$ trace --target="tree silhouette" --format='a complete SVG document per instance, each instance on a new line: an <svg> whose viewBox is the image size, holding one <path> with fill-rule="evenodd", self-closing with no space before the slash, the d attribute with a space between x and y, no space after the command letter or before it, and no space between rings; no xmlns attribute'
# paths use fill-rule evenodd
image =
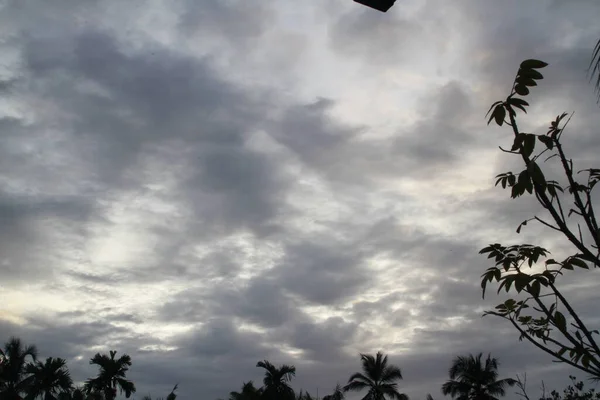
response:
<svg viewBox="0 0 600 400"><path fill-rule="evenodd" d="M2 359L2 367L0 371L0 398L4 400L15 400L20 399L20 394L24 393L27 388L27 383L25 379L25 371L27 359L30 358L35 362L37 355L37 350L35 346L24 346L19 338L12 337L5 344L3 350L0 350L0 359Z"/></svg>
<svg viewBox="0 0 600 400"><path fill-rule="evenodd" d="M333 393L329 395L324 396L322 400L344 400L345 396L342 386L338 383L335 388Z"/></svg>
<svg viewBox="0 0 600 400"><path fill-rule="evenodd" d="M266 360L262 361L259 361L256 366L265 369L265 376L263 380L262 397L268 400L294 400L295 396L294 391L288 384L295 375L296 369L294 366L286 365L285 364L278 368Z"/></svg>
<svg viewBox="0 0 600 400"><path fill-rule="evenodd" d="M531 196L541 207L543 212L525 220L517 227L517 234L530 223L540 223L546 228L558 233L573 250L567 257L558 259L550 258L550 251L543 247L527 243L512 245L492 243L479 251L494 263L482 276L481 285L484 296L489 283L497 284L497 291L505 290L511 297L483 314L499 317L509 322L519 332L519 340L527 341L559 362L565 363L590 375L595 379L600 379L600 344L597 340L597 331L581 317L574 303L561 280L573 270L589 270L600 267L600 223L596 215L597 199L594 192L600 185L600 168L583 168L576 166L565 150L563 140L570 118L567 113L560 114L553 120L545 133L537 134L523 132L519 126L519 111L527 112L528 102L524 99L543 77L539 70L549 65L541 60L529 59L521 63L507 99L496 102L490 107L488 124L494 120L498 126L506 125L510 128L512 147L500 150L519 159L520 171L510 171L497 175L496 185L510 191L511 198L516 199L522 196ZM549 168L552 163L562 171L557 174ZM600 47L597 47L595 56L600 63ZM551 179L546 178L548 173L553 174Z"/></svg>
<svg viewBox="0 0 600 400"><path fill-rule="evenodd" d="M262 392L254 386L253 381L243 382L241 392L234 391L230 392L229 400L260 400Z"/></svg>
<svg viewBox="0 0 600 400"><path fill-rule="evenodd" d="M363 398L363 400L383 400L387 398L401 400L408 400L408 395L398 392L396 381L403 379L400 368L393 365L388 365L388 355L384 356L380 351L374 356L365 354L361 354L362 369L363 373L357 372L350 377L348 383L343 389L345 391L361 391L367 388L368 392Z"/></svg>
<svg viewBox="0 0 600 400"><path fill-rule="evenodd" d="M471 355L465 356L457 356L453 361L449 371L450 380L444 383L442 387L442 394L448 395L457 400L496 400L500 397L505 396L505 390L507 386L513 386L517 381L511 378L498 379L498 360L488 355L484 362L482 362L482 352L475 356Z"/></svg>
<svg viewBox="0 0 600 400"><path fill-rule="evenodd" d="M103 393L106 400L115 400L118 388L128 398L136 391L135 384L131 381L126 379L126 374L129 368L132 364L130 356L126 354L122 355L119 359L115 359L116 351L110 351L110 356L98 353L90 360L90 364L97 365L100 369L98 376L87 380L85 384L85 389L88 394L95 392Z"/></svg>
<svg viewBox="0 0 600 400"><path fill-rule="evenodd" d="M48 357L44 363L38 361L28 364L25 368L25 373L30 375L26 378L27 386L27 393L26 400L32 400L38 397L43 397L44 400L58 400L58 395L62 392L69 392L72 386L73 382L70 376L65 360L61 358L56 358Z"/></svg>

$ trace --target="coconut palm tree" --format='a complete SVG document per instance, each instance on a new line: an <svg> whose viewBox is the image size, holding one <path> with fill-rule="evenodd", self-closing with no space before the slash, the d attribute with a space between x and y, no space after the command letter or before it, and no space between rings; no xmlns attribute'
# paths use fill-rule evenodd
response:
<svg viewBox="0 0 600 400"><path fill-rule="evenodd" d="M516 381L512 378L498 379L498 360L488 355L486 359L482 361L482 352L475 356L471 354L467 356L457 356L453 361L449 371L450 380L443 384L441 392L445 395L450 395L453 399L460 400L496 400L500 397L504 396L506 387L515 385Z"/></svg>
<svg viewBox="0 0 600 400"><path fill-rule="evenodd" d="M349 377L348 384L342 389L346 392L351 391L360 391L367 389L368 391L362 400L382 400L387 399L408 400L408 396L398 391L396 380L402 380L401 369L394 365L388 364L388 355L384 356L380 351L375 356L366 354L360 354L363 373L358 372Z"/></svg>
<svg viewBox="0 0 600 400"><path fill-rule="evenodd" d="M335 388L333 393L329 395L324 396L322 400L344 400L345 396L342 386L338 383Z"/></svg>
<svg viewBox="0 0 600 400"><path fill-rule="evenodd" d="M128 398L136 391L135 384L131 381L126 379L126 374L129 368L132 364L130 355L125 354L115 360L116 351L110 351L110 356L98 353L90 360L90 364L96 365L100 368L100 372L96 378L91 378L87 380L84 386L87 393L99 392L104 394L105 400L115 400L118 388Z"/></svg>
<svg viewBox="0 0 600 400"><path fill-rule="evenodd" d="M32 400L41 396L44 400L58 400L59 393L71 391L73 382L70 376L65 360L61 358L56 358L48 357L44 363L37 361L26 365L25 369L25 373L29 375L26 379L27 383L27 393L26 400Z"/></svg>
<svg viewBox="0 0 600 400"><path fill-rule="evenodd" d="M37 356L37 350L35 346L24 346L19 338L13 337L4 345L4 349L0 350L0 359L2 359L2 366L0 376L0 398L4 400L16 400L21 398L19 395L25 392L27 385L25 374L26 363L28 358L35 361Z"/></svg>
<svg viewBox="0 0 600 400"><path fill-rule="evenodd" d="M265 369L265 375L262 388L263 396L261 396L267 400L294 400L295 396L294 391L288 384L295 375L296 368L294 366L286 365L285 364L278 368L266 360L257 362L257 367Z"/></svg>
<svg viewBox="0 0 600 400"><path fill-rule="evenodd" d="M232 391L229 396L229 400L259 400L261 397L262 391L254 386L253 381L243 382L241 392Z"/></svg>

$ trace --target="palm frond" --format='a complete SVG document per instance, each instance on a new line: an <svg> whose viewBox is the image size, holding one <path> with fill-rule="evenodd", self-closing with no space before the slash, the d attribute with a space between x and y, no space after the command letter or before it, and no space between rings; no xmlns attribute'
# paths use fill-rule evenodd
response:
<svg viewBox="0 0 600 400"><path fill-rule="evenodd" d="M399 367L391 365L392 366L386 366L382 373L381 380L383 382L389 382L403 379L401 371Z"/></svg>
<svg viewBox="0 0 600 400"><path fill-rule="evenodd" d="M353 391L360 391L371 386L366 383L361 381L352 381L343 387L344 392Z"/></svg>
<svg viewBox="0 0 600 400"><path fill-rule="evenodd" d="M355 373L349 377L348 383L349 382L354 381L358 381L363 382L370 386L374 385L374 384L373 380L369 377L361 373Z"/></svg>
<svg viewBox="0 0 600 400"><path fill-rule="evenodd" d="M595 88L597 95L597 101L600 101L600 40L598 40L593 50L592 55L588 69L588 71L590 74L590 80L593 81L595 76L595 83L594 81Z"/></svg>

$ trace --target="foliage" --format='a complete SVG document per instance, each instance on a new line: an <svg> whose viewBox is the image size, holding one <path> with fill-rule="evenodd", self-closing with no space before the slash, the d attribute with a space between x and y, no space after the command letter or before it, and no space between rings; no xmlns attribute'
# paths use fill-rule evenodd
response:
<svg viewBox="0 0 600 400"><path fill-rule="evenodd" d="M345 395L342 386L338 383L335 388L333 393L329 395L324 396L322 400L343 400L345 399Z"/></svg>
<svg viewBox="0 0 600 400"><path fill-rule="evenodd" d="M562 395L554 389L549 396L542 395L541 400L600 400L600 392L596 392L594 388L589 389L584 391L584 385L583 381L577 381L576 376L569 376L572 383L568 387L564 389Z"/></svg>
<svg viewBox="0 0 600 400"><path fill-rule="evenodd" d="M285 364L278 368L266 360L262 361L259 361L256 366L265 369L265 376L263 380L262 397L268 400L295 400L295 395L293 390L288 384L295 375L296 369L294 366L286 365Z"/></svg>
<svg viewBox="0 0 600 400"><path fill-rule="evenodd" d="M90 364L96 365L100 368L100 372L96 378L91 378L87 380L84 387L87 393L98 392L103 393L106 400L115 400L118 388L128 399L136 390L134 383L126 379L126 374L129 368L132 364L130 356L126 354L115 360L116 351L110 351L110 356L98 353L90 360Z"/></svg>
<svg viewBox="0 0 600 400"><path fill-rule="evenodd" d="M465 356L459 356L454 359L449 370L449 374L450 380L444 383L442 387L442 393L458 400L495 400L506 395L506 387L515 385L516 381L512 378L498 379L498 360L490 355L482 362L482 354L480 353L476 356L471 355Z"/></svg>
<svg viewBox="0 0 600 400"><path fill-rule="evenodd" d="M568 387L564 389L562 394L556 390L552 390L549 395L546 394L545 387L542 381L542 394L539 398L539 400L600 400L600 394L593 388L584 391L584 385L583 381L577 381L576 376L569 376L571 383ZM525 400L531 400L531 397L528 395L526 385L526 377L522 380L519 376L517 386L520 391L515 393Z"/></svg>
<svg viewBox="0 0 600 400"><path fill-rule="evenodd" d="M525 168L517 173L509 172L498 175L496 184L510 190L512 199L527 195L533 196L550 217L543 219L537 215L521 223L517 229L517 234L528 222L535 221L560 234L575 248L576 252L561 260L548 258L550 251L539 246L528 244L506 246L498 243L492 244L479 251L495 261L495 266L488 269L482 276L481 286L484 296L488 282L498 282L498 292L503 289L508 293L520 295L518 299L510 298L484 315L494 315L505 319L511 323L520 334L520 340L525 339L541 350L549 354L557 361L566 363L587 373L596 378L600 378L600 349L594 336L599 332L589 328L580 317L560 287L559 280L564 274L575 269L585 270L600 266L600 234L594 208L593 191L600 178L600 169L590 168L576 172L573 161L565 155L562 140L567 121L565 112L551 122L546 135L521 132L517 123L517 109L526 113L529 103L523 99L543 76L538 70L547 66L545 62L530 59L521 63L510 94L505 100L494 103L490 109L488 125L493 119L498 126L508 125L514 134L511 150L501 149L505 152L519 157ZM565 178L563 183L547 179L541 164L556 160ZM583 181L576 179L581 172L588 176Z"/></svg>
<svg viewBox="0 0 600 400"><path fill-rule="evenodd" d="M236 392L234 391L230 392L229 400L259 400L262 394L262 390L255 387L253 381L251 381L242 383L242 388L241 392Z"/></svg>
<svg viewBox="0 0 600 400"><path fill-rule="evenodd" d="M2 367L0 377L0 398L8 400L19 399L21 393L24 393L27 386L25 367L28 359L36 361L37 355L37 350L35 346L24 346L19 338L12 337L5 344L3 350L0 350L0 358L2 361Z"/></svg>
<svg viewBox="0 0 600 400"><path fill-rule="evenodd" d="M348 383L343 389L345 392L350 391L360 391L367 389L368 391L362 400L383 400L387 398L401 400L408 400L408 395L398 392L396 381L401 380L402 376L401 370L396 365L388 365L388 355L384 356L380 351L375 356L366 354L360 354L363 373L358 372L352 375L349 379Z"/></svg>
<svg viewBox="0 0 600 400"><path fill-rule="evenodd" d="M44 363L38 361L28 364L25 369L25 373L29 375L27 379L27 387L28 385L26 400L33 400L39 396L44 398L44 400L58 400L58 395L63 392L70 392L73 382L66 365L66 361L61 358L56 358L48 357Z"/></svg>

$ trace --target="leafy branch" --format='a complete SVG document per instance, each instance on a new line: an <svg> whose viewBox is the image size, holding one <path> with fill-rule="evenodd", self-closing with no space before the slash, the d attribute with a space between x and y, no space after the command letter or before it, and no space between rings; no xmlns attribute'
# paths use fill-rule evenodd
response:
<svg viewBox="0 0 600 400"><path fill-rule="evenodd" d="M509 321L520 334L520 340L525 339L541 350L553 356L556 361L568 364L600 379L600 349L594 336L599 331L589 329L557 285L557 280L567 271L600 267L600 233L593 203L593 191L600 178L600 169L589 168L575 173L573 161L565 154L561 139L570 118L566 113L557 116L551 123L546 133L539 135L519 131L517 120L517 110L527 113L528 102L523 99L543 76L538 70L547 67L546 62L530 59L522 62L514 80L510 94L505 100L495 102L488 111L488 125L493 121L499 126L509 125L513 133L513 142L510 150L500 147L501 151L521 157L525 168L518 173L508 172L496 176L496 185L509 190L513 199L526 195L534 196L543 209L549 214L550 220L543 219L537 215L522 222L517 228L517 233L530 222L535 221L550 229L561 233L578 251L561 261L547 258L551 254L547 249L529 244L505 246L495 242L479 251L495 261L495 266L488 268L482 276L481 285L484 297L488 282L498 282L498 294L503 288L507 293L526 294L525 298L518 301L511 298L483 315L496 315ZM566 182L562 184L555 180L547 180L541 165L553 159L558 159ZM587 179L584 183L577 181L576 174L587 172ZM585 243L583 231L590 235L591 243ZM543 269L538 263L545 258ZM566 214L568 200L571 204Z"/></svg>

